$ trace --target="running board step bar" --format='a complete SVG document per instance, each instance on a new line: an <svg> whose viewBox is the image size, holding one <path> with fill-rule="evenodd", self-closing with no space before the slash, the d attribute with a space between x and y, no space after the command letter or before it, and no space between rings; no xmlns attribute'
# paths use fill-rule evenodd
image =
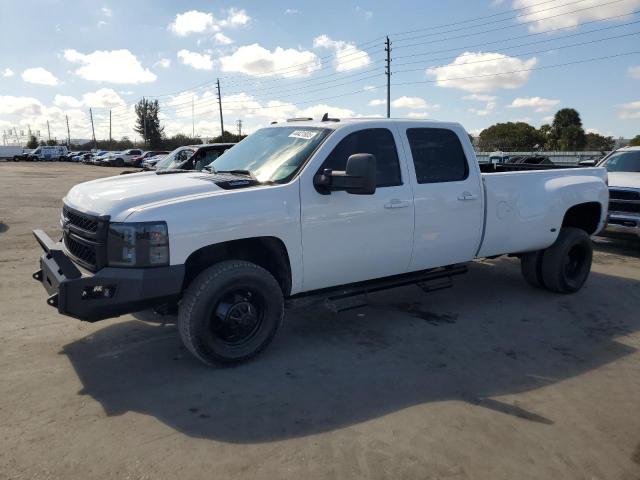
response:
<svg viewBox="0 0 640 480"><path fill-rule="evenodd" d="M290 297L286 302L287 307L293 309L321 303L331 311L335 313L361 307L367 305L367 294L389 289L415 284L427 293L452 287L452 277L466 273L467 265L452 265L452 266L416 272L346 285L338 287L303 293Z"/></svg>

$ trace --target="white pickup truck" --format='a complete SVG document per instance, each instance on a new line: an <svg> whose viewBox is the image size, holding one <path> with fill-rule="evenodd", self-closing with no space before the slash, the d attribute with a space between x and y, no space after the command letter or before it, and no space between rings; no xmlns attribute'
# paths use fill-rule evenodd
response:
<svg viewBox="0 0 640 480"><path fill-rule="evenodd" d="M591 168L482 174L467 134L459 124L424 121L369 119L339 120L325 117L322 121L298 120L259 129L215 161L210 172L173 170L133 174L92 181L74 186L65 197L61 219L63 241L55 244L42 230L33 231L44 251L35 277L49 293L47 302L61 313L90 322L164 304L178 305L178 330L187 348L204 363L238 362L256 355L271 341L282 322L285 306L312 299L334 299L406 284L440 280L465 271L464 261L509 254L521 257L523 275L530 284L563 294L580 290L590 271L592 255L591 237L606 225L608 197L605 169Z"/></svg>

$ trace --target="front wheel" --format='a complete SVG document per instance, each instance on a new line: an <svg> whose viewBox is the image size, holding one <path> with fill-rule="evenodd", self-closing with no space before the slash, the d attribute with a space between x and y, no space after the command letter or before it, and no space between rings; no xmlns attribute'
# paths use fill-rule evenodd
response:
<svg viewBox="0 0 640 480"><path fill-rule="evenodd" d="M284 311L284 303L282 291L276 279L266 270L256 264L239 260L231 260L216 264L203 271L189 286L179 307L178 326L181 338L184 344L191 353L208 365L237 363L250 359L259 353L271 342L282 322Z"/></svg>
<svg viewBox="0 0 640 480"><path fill-rule="evenodd" d="M558 237L552 246L545 250L542 258L541 269L542 279L546 288L557 293L574 293L581 289L588 277L591 269L593 253L593 246L589 235L583 230L571 227L562 228Z"/></svg>

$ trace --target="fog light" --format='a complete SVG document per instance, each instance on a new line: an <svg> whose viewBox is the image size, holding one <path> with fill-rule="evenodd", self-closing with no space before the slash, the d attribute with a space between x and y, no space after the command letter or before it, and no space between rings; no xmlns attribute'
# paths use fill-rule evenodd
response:
<svg viewBox="0 0 640 480"><path fill-rule="evenodd" d="M115 285L97 285L95 286L89 286L84 288L81 293L81 297L84 299L97 299L112 298L115 293Z"/></svg>

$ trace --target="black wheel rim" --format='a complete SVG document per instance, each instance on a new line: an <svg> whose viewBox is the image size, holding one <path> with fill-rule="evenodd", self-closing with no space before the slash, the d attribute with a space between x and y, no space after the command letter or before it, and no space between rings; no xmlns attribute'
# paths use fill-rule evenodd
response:
<svg viewBox="0 0 640 480"><path fill-rule="evenodd" d="M234 288L224 293L213 307L210 317L210 326L212 335L218 340L228 346L237 347L247 344L255 337L263 324L265 311L265 301L260 293L250 288Z"/></svg>
<svg viewBox="0 0 640 480"><path fill-rule="evenodd" d="M586 248L582 245L574 245L569 251L565 259L565 264L564 268L565 272L565 276L570 279L574 279L580 275L587 257L587 252Z"/></svg>

